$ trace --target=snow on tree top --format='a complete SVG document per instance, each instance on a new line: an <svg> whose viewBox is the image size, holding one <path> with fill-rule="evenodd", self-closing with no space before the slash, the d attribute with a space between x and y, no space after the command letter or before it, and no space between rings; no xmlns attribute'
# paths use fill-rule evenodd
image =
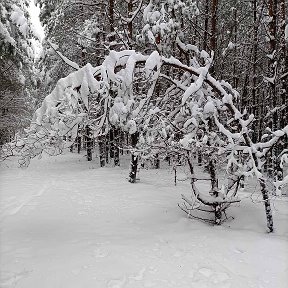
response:
<svg viewBox="0 0 288 288"><path fill-rule="evenodd" d="M18 26L19 30L22 34L25 38L26 37L28 30L28 25L27 20L23 12L17 5L13 4L12 7L13 10L10 17L13 23L14 23Z"/></svg>

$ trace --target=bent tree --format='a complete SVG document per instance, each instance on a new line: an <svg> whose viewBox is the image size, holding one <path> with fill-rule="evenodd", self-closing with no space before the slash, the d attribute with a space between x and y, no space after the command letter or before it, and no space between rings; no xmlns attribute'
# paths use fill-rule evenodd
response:
<svg viewBox="0 0 288 288"><path fill-rule="evenodd" d="M132 164L129 181L135 183L137 168L137 155L148 150L157 149L157 153L166 153L170 149L186 156L190 168L191 198L183 197L184 203L183 210L190 215L192 210L202 205L212 209L215 219L213 223L221 224L226 210L231 204L240 201L237 195L240 178L249 175L255 175L259 181L266 214L268 231L273 232L273 221L266 175L261 171L268 154L279 141L288 134L288 126L276 131L271 131L262 142L253 142L248 128L253 121L254 115L239 111L235 104L239 95L228 82L216 80L209 72L212 60L208 53L194 49L194 60L190 66L173 57L165 57L154 51L149 56L129 49L119 52L111 51L100 66L93 67L89 64L58 81L56 87L44 100L41 106L35 113L30 126L21 142L14 143L22 153L22 165L29 165L30 159L45 151L53 155L59 153L77 137L77 128L79 124L83 126L89 125L91 130L90 134L95 139L108 134L111 129L117 129L131 135L133 142L131 146L132 154ZM198 191L196 184L197 178L194 172L192 154L200 151L204 155L208 164L211 183L209 191ZM220 159L224 159L230 183L218 187L215 163ZM278 188L288 181L286 177L283 181L276 183ZM280 156L283 163L286 159L284 151Z"/></svg>

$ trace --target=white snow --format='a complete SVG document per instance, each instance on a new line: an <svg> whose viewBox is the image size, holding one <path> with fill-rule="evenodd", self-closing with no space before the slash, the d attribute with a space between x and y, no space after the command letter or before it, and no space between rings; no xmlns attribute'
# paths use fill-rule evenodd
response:
<svg viewBox="0 0 288 288"><path fill-rule="evenodd" d="M7 43L9 43L14 46L15 46L16 42L11 36L9 32L3 23L0 20L0 36L3 37L4 40L3 41Z"/></svg>
<svg viewBox="0 0 288 288"><path fill-rule="evenodd" d="M242 201L226 212L235 218L218 227L186 218L177 205L183 193L189 197L189 182L179 182L174 187L172 170L164 168L157 170L140 170L140 183L132 184L127 182L128 168L128 161L120 168L98 168L98 159L87 163L83 155L67 153L57 157L44 156L41 160L34 159L28 168L23 170L16 167L16 159L11 159L0 167L1 186L0 219L1 238L0 245L0 287L11 288L53 288L59 287L68 288L136 288L141 287L172 288L244 288L248 287L277 288L287 287L288 279L288 204L287 199L274 200L274 216L276 232L271 234L265 233L265 218L263 205L256 190L251 197L251 191L255 191L255 185L250 183L241 195ZM203 183L198 186L205 190L207 184Z"/></svg>
<svg viewBox="0 0 288 288"><path fill-rule="evenodd" d="M272 84L276 83L275 82L275 76L271 77L269 77L263 76L264 81L268 82Z"/></svg>
<svg viewBox="0 0 288 288"><path fill-rule="evenodd" d="M161 61L161 57L157 51L153 51L150 55L146 61L145 66L146 77L148 78L149 76L152 72L156 66L160 66Z"/></svg>
<svg viewBox="0 0 288 288"><path fill-rule="evenodd" d="M203 111L203 112L207 114L212 113L212 114L216 112L216 108L212 100L213 99L209 99L209 100L205 105Z"/></svg>
<svg viewBox="0 0 288 288"><path fill-rule="evenodd" d="M208 72L204 67L202 67L197 70L200 72L199 77L196 81L191 84L184 93L182 97L182 105L184 105L188 99L190 97L198 91L202 86L205 78Z"/></svg>
<svg viewBox="0 0 288 288"><path fill-rule="evenodd" d="M30 15L30 20L32 25L31 27L35 36L39 39L40 42L42 42L45 36L44 28L41 23L39 17L40 11L40 7L36 5L35 6L35 1L31 0L29 4L28 11ZM40 44L38 48L41 50L41 46ZM39 53L41 53L41 51L36 51Z"/></svg>
<svg viewBox="0 0 288 288"><path fill-rule="evenodd" d="M132 119L128 121L126 125L126 130L130 133L128 134L133 134L137 132L137 127L136 122Z"/></svg>
<svg viewBox="0 0 288 288"><path fill-rule="evenodd" d="M12 10L13 10L10 17L11 18L12 22L16 24L19 30L25 38L28 31L28 23L26 18L23 12L17 5L13 4L12 6Z"/></svg>

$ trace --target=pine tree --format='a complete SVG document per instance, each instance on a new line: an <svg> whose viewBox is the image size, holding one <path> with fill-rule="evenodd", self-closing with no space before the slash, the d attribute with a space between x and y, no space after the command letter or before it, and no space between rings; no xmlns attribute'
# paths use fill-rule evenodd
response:
<svg viewBox="0 0 288 288"><path fill-rule="evenodd" d="M33 33L32 27L29 18L29 14L27 10L28 6L28 1L24 1L10 0L0 4L0 84L1 88L0 103L0 144L10 141L15 135L15 133L20 132L23 128L29 124L29 120L34 109L33 89L35 89L35 71L33 66L34 56L34 52L31 39L36 37Z"/></svg>

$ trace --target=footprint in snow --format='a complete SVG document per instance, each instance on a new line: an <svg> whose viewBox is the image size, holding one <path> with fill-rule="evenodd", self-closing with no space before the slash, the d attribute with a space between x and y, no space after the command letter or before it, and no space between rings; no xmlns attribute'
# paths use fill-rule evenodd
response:
<svg viewBox="0 0 288 288"><path fill-rule="evenodd" d="M23 278L28 276L33 271L25 271L18 273L10 272L6 271L2 271L0 274L0 287L3 288L9 288L16 287L17 283Z"/></svg>
<svg viewBox="0 0 288 288"><path fill-rule="evenodd" d="M208 278L214 273L211 269L207 268L202 268L198 270L199 273Z"/></svg>
<svg viewBox="0 0 288 288"><path fill-rule="evenodd" d="M195 274L195 270L190 270L189 274L188 272L188 277L190 278L194 278Z"/></svg>
<svg viewBox="0 0 288 288"><path fill-rule="evenodd" d="M113 279L108 282L107 287L108 288L120 288L124 287L124 286L126 282L126 277L124 277L120 279Z"/></svg>
<svg viewBox="0 0 288 288"><path fill-rule="evenodd" d="M246 251L242 251L244 250L238 248L234 248L234 252L240 254L242 254Z"/></svg>
<svg viewBox="0 0 288 288"><path fill-rule="evenodd" d="M94 257L97 258L104 258L108 256L109 254L110 253L102 248L98 248L94 250L93 253Z"/></svg>
<svg viewBox="0 0 288 288"><path fill-rule="evenodd" d="M78 275L79 275L82 269L80 268L76 269L74 269L70 272L73 274L77 276Z"/></svg>
<svg viewBox="0 0 288 288"><path fill-rule="evenodd" d="M179 251L178 251L174 253L174 257L175 257L179 258L183 256L183 254Z"/></svg>
<svg viewBox="0 0 288 288"><path fill-rule="evenodd" d="M84 211L80 211L79 213L78 211L78 215L82 216L83 215L88 215L88 213Z"/></svg>
<svg viewBox="0 0 288 288"><path fill-rule="evenodd" d="M230 279L229 275L227 273L223 272L218 272L206 267L205 267L198 269L199 274L200 274L210 281L214 283L214 284L218 284L226 281ZM227 283L229 285L227 286L224 287L231 287L229 286L231 284Z"/></svg>
<svg viewBox="0 0 288 288"><path fill-rule="evenodd" d="M130 279L138 281L143 280L145 272L146 272L146 268L141 269L137 274L136 274L132 276L129 276L129 280Z"/></svg>
<svg viewBox="0 0 288 288"><path fill-rule="evenodd" d="M213 277L213 278L212 282L216 284L219 283L223 282L231 278L229 276L227 273L223 272L217 272Z"/></svg>
<svg viewBox="0 0 288 288"><path fill-rule="evenodd" d="M155 287L156 285L156 283L148 281L144 283L144 287L146 288Z"/></svg>

